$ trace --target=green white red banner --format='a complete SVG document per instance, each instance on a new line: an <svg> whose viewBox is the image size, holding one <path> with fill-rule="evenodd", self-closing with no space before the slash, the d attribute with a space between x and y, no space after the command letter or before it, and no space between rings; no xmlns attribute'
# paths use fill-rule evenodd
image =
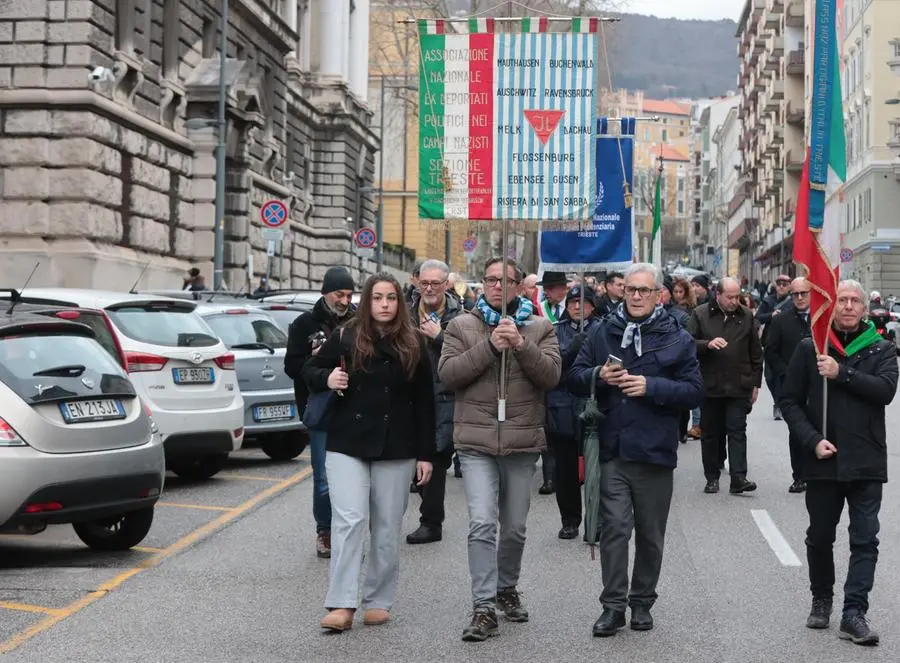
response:
<svg viewBox="0 0 900 663"><path fill-rule="evenodd" d="M480 221L513 220L570 224L591 220L596 205L593 131L596 117L595 76L598 23L596 19L572 19L569 32L550 32L547 18L525 18L518 33L496 33L493 19L471 19L467 21L420 20L420 118L419 211L421 219L441 221L458 220Z"/></svg>

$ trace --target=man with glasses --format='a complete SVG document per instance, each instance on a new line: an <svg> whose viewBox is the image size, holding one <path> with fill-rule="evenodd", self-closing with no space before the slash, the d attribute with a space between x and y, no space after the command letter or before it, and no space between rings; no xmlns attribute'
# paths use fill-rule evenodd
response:
<svg viewBox="0 0 900 663"><path fill-rule="evenodd" d="M514 261L495 257L486 263L483 282L485 289L471 314L457 316L446 328L439 372L444 388L455 393L453 441L460 458L469 517L468 554L474 608L471 623L463 630L463 641L481 642L498 633L497 608L512 622L526 622L530 618L517 591L534 473L539 455L545 448L545 392L557 386L561 373L561 359L554 327L546 318L535 317L533 303L517 294L522 275ZM499 401L501 367L505 361L505 412L500 412Z"/></svg>
<svg viewBox="0 0 900 663"><path fill-rule="evenodd" d="M436 443L438 454L434 460L434 470L431 480L419 490L422 500L420 511L420 527L406 537L408 544L422 544L440 541L442 537L442 526L445 514L444 505L447 471L451 465L453 454L453 394L444 387L440 380L437 369L443 345L444 331L449 323L464 311L462 304L455 294L448 290L449 282L449 267L439 260L427 260L421 264L418 280L418 289L414 294L410 304L410 311L413 320L418 322L421 333L429 339L428 347L432 362L435 397L436 433Z"/></svg>
<svg viewBox="0 0 900 663"><path fill-rule="evenodd" d="M699 404L703 393L694 340L660 303L661 275L656 267L647 263L631 265L624 274L624 301L600 324L593 325L567 378L571 392L589 396L592 374L598 373L596 399L605 416L600 439L600 551L603 590L599 598L604 610L592 628L594 637L609 637L625 626L625 610L630 606L632 630L647 631L655 626L650 612L657 598L656 590L661 569L666 528L673 491L673 472L676 465L680 434L680 413ZM635 554L632 577L629 585L629 541L635 532Z"/></svg>
<svg viewBox="0 0 900 663"><path fill-rule="evenodd" d="M781 394L782 388L791 358L802 340L810 336L809 310L810 306L810 285L805 278L799 277L792 281L791 286L792 305L784 307L780 315L772 317L766 336L765 353L766 366L772 371L776 387L775 393ZM789 437L789 449L793 480L788 490L792 493L803 493L807 486L802 479L802 450L796 437L792 433Z"/></svg>
<svg viewBox="0 0 900 663"><path fill-rule="evenodd" d="M772 319L782 313L791 303L791 278L785 274L780 274L775 281L775 292L763 298L756 312L756 320L763 329L761 342L764 347L768 341L769 324ZM780 383L776 378L775 373L767 362L765 368L766 383L773 398L773 418L780 421L782 417L779 405L780 396L778 391Z"/></svg>
<svg viewBox="0 0 900 663"><path fill-rule="evenodd" d="M719 478L727 457L731 476L730 494L739 494L756 490L756 484L747 479L747 445L746 426L747 416L757 399L763 371L763 357L757 325L750 310L740 304L740 284L735 278L725 277L718 282L716 298L694 309L689 324L689 329L695 339L703 377L704 399L701 408L701 452L706 484L704 492L710 494L719 492Z"/></svg>
<svg viewBox="0 0 900 663"><path fill-rule="evenodd" d="M839 283L831 332L826 354L819 354L810 339L803 340L789 363L782 401L784 416L792 433L803 447L803 478L807 481L806 506L810 518L806 538L812 605L806 624L809 629L827 629L832 611L835 575L833 548L836 530L846 502L849 516L849 560L839 637L860 645L877 645L880 636L867 624L868 596L873 587L878 553L879 514L887 472L887 448L885 410L895 397L899 375L895 346L881 338L871 323L863 320L867 310L866 294L859 282L848 280ZM827 410L827 427L823 422Z"/></svg>

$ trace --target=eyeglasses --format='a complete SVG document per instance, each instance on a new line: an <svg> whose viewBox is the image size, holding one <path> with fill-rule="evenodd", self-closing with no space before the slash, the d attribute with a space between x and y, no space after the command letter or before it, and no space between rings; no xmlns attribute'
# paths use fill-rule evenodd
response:
<svg viewBox="0 0 900 663"><path fill-rule="evenodd" d="M791 282L788 280L776 280L776 285L781 286L789 286Z"/></svg>
<svg viewBox="0 0 900 663"><path fill-rule="evenodd" d="M422 289L437 288L447 283L447 279L440 281L419 281L419 284Z"/></svg>
<svg viewBox="0 0 900 663"><path fill-rule="evenodd" d="M493 277L485 277L483 280L484 285L487 287L495 287L499 285L503 282L503 278ZM506 278L506 282L508 286L515 286L519 284L518 280Z"/></svg>
<svg viewBox="0 0 900 663"><path fill-rule="evenodd" d="M791 296L795 298L803 298L809 296L810 292L809 290L806 291L801 291L793 292L792 291Z"/></svg>
<svg viewBox="0 0 900 663"><path fill-rule="evenodd" d="M637 293L642 299L650 296L654 292L658 292L661 288L637 287L629 286L625 286L624 291L627 296L632 296Z"/></svg>

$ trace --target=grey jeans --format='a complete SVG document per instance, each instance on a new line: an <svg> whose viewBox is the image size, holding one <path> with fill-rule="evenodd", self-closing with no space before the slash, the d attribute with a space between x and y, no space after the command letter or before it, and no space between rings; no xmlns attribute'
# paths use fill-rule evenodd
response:
<svg viewBox="0 0 900 663"><path fill-rule="evenodd" d="M673 469L650 464L627 462L617 458L602 464L600 484L600 507L601 525L599 541L603 587L600 599L602 607L624 612L627 605L652 607L658 596L656 590L662 563L665 534L673 490ZM633 530L635 534L635 557L630 587L628 581L629 543Z"/></svg>
<svg viewBox="0 0 900 663"><path fill-rule="evenodd" d="M468 557L472 586L473 602L475 606L495 606L497 590L515 587L518 583L526 535L526 525L538 453L521 453L497 457L463 452L459 454L469 514Z"/></svg>
<svg viewBox="0 0 900 663"><path fill-rule="evenodd" d="M393 603L399 571L399 552L402 524L408 501L410 476L415 465L415 459L368 461L335 452L328 452L325 461L332 507L330 579L325 608L382 608L390 611ZM364 558L364 547L369 537L368 565L361 607L359 599L359 588Z"/></svg>

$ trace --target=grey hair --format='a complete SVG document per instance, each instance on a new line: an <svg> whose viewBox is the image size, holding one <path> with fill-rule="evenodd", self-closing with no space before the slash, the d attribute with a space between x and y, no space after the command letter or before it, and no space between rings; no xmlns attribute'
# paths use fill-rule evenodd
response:
<svg viewBox="0 0 900 663"><path fill-rule="evenodd" d="M852 279L847 279L839 281L838 289L844 288L857 290L867 309L869 305L869 295L864 289L860 282Z"/></svg>
<svg viewBox="0 0 900 663"><path fill-rule="evenodd" d="M449 276L450 270L449 266L445 263L439 260L433 259L428 259L423 262L419 268L419 273L430 270L441 270L445 276Z"/></svg>
<svg viewBox="0 0 900 663"><path fill-rule="evenodd" d="M624 278L627 279L633 275L641 273L649 273L654 279L655 286L662 286L662 280L661 273L658 267L650 263L636 263L627 267L624 273Z"/></svg>

